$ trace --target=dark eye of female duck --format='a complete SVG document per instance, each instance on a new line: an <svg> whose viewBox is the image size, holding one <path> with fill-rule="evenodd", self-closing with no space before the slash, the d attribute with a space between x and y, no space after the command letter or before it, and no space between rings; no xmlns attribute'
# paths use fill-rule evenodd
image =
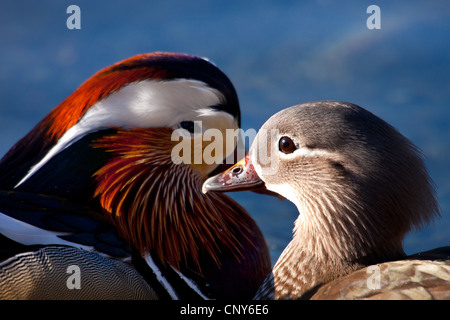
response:
<svg viewBox="0 0 450 320"><path fill-rule="evenodd" d="M183 121L180 123L180 127L184 129L185 129L191 133L194 133L195 127L195 125L193 121Z"/></svg>
<svg viewBox="0 0 450 320"><path fill-rule="evenodd" d="M284 153L287 154L293 153L297 148L297 147L292 139L288 137L284 136L279 140L279 150Z"/></svg>

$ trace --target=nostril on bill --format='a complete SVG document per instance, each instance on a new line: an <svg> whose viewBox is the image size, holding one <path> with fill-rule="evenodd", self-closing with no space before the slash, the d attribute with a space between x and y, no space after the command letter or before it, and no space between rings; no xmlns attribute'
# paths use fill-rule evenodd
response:
<svg viewBox="0 0 450 320"><path fill-rule="evenodd" d="M238 175L242 173L243 171L243 167L241 166L236 166L236 167L232 169L231 173L234 175Z"/></svg>

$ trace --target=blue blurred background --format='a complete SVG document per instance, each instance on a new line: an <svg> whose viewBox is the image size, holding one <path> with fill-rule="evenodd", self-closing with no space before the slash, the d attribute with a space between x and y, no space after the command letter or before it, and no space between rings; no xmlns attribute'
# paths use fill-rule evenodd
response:
<svg viewBox="0 0 450 320"><path fill-rule="evenodd" d="M243 129L258 128L274 113L284 108L301 102L328 99L349 101L361 105L392 124L424 151L429 172L435 181L443 218L419 232L410 233L405 241L405 250L410 253L450 244L450 76L450 1L436 1L259 1L139 1L135 0L107 1L92 0L48 1L1 0L0 6L0 157L46 114L96 71L111 64L135 54L156 51L176 51L207 57L218 65L234 83L241 102ZM291 238L297 210L290 202L248 192L232 194L257 220L267 239L274 262ZM71 3L81 7L81 30L68 30L66 9ZM381 30L368 30L366 7L376 3L381 9Z"/></svg>

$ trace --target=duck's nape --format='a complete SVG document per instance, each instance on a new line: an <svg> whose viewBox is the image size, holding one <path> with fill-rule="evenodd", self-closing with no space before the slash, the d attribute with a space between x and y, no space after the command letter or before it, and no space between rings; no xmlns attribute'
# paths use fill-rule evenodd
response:
<svg viewBox="0 0 450 320"><path fill-rule="evenodd" d="M418 229L440 215L432 182L427 172L419 150L406 138L384 121L363 108L349 103L334 101L316 101L295 106L281 111L270 118L259 131L245 160L218 176L208 179L203 186L204 191L229 191L248 190L263 183L267 189L280 194L294 203L298 208L299 216L295 223L293 239L282 253L273 269L273 279L268 279L259 291L258 297L283 299L308 298L323 284L359 269L374 264L406 258L401 244L406 233Z"/></svg>

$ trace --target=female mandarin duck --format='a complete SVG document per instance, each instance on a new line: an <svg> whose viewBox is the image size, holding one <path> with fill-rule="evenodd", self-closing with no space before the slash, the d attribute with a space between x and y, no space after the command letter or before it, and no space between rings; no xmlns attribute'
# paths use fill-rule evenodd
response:
<svg viewBox="0 0 450 320"><path fill-rule="evenodd" d="M299 216L295 223L293 238L280 256L271 273L258 292L256 298L296 299L301 298L326 299L387 298L450 298L450 246L407 258L402 247L402 240L407 232L428 222L440 214L431 181L417 148L394 128L376 116L362 108L349 103L333 101L319 101L294 106L281 111L270 118L260 129L246 158L225 172L207 180L203 187L205 191L229 191L259 188L263 185L293 202L299 210ZM376 271L361 268L378 263ZM375 272L379 272L379 279L369 278ZM439 259L448 261L429 261L425 259Z"/></svg>
<svg viewBox="0 0 450 320"><path fill-rule="evenodd" d="M207 60L184 54L153 53L135 56L104 69L91 77L43 119L2 158L0 166L0 262L0 296L4 298L71 299L126 298L251 298L270 271L270 260L265 240L255 223L243 209L229 198L219 194L202 195L202 183L218 164L194 163L172 161L171 150L179 142L172 140L175 129L184 128L185 138L194 139L194 121L201 121L203 129L214 128L224 133L226 129L237 129L240 124L240 110L237 96L233 86L225 74ZM78 266L82 289L68 290L69 266Z"/></svg>

